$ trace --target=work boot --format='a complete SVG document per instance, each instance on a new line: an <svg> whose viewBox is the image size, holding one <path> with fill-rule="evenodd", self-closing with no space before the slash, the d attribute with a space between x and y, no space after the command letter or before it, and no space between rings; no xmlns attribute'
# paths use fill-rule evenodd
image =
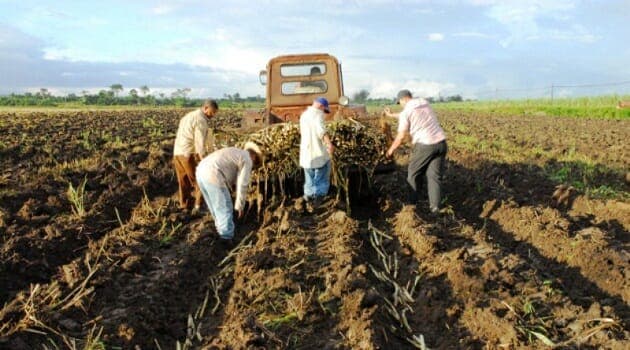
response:
<svg viewBox="0 0 630 350"><path fill-rule="evenodd" d="M224 249L225 250L231 250L235 247L235 243L233 239L229 239L219 238L218 241L218 246Z"/></svg>
<svg viewBox="0 0 630 350"><path fill-rule="evenodd" d="M305 211L310 214L312 214L314 212L315 208L313 201L314 200L309 200L305 202Z"/></svg>

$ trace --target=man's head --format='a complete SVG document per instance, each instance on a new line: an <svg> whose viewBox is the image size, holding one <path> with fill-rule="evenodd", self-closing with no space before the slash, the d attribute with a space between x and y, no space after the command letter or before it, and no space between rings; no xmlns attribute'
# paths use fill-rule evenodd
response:
<svg viewBox="0 0 630 350"><path fill-rule="evenodd" d="M401 104L402 107L404 107L408 101L412 99L412 95L410 91L406 89L404 89L399 91L396 98L397 102L395 103L400 104Z"/></svg>
<svg viewBox="0 0 630 350"><path fill-rule="evenodd" d="M321 73L321 71L319 67L315 66L313 67L312 67L310 71L310 75L320 75Z"/></svg>
<svg viewBox="0 0 630 350"><path fill-rule="evenodd" d="M262 165L264 158L264 156L261 149L256 143L252 142L246 142L244 146L244 150L248 151L253 164L253 168L257 168Z"/></svg>
<svg viewBox="0 0 630 350"><path fill-rule="evenodd" d="M326 113L330 113L329 104L326 98L322 97L319 97L315 99L312 106L325 112Z"/></svg>
<svg viewBox="0 0 630 350"><path fill-rule="evenodd" d="M216 101L212 99L206 99L203 104L202 106L202 110L204 114L207 118L211 118L215 116L218 110L218 105Z"/></svg>

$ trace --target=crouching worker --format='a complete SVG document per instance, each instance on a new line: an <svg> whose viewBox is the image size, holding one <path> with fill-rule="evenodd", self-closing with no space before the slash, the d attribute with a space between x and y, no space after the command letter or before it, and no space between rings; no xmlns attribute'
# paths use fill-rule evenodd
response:
<svg viewBox="0 0 630 350"><path fill-rule="evenodd" d="M251 142L247 142L243 149L233 147L223 148L212 153L202 160L197 167L196 177L199 188L213 218L220 238L226 242L230 242L234 235L233 209L237 214L238 218L242 218L244 214L244 207L250 181L251 171L262 164L263 156L259 146ZM236 185L236 194L233 206L230 192L230 188Z"/></svg>

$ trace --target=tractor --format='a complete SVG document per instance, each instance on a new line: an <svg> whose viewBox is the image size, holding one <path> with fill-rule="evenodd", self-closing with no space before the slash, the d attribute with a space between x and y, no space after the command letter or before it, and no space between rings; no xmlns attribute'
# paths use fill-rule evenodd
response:
<svg viewBox="0 0 630 350"><path fill-rule="evenodd" d="M346 118L355 118L360 119L368 116L364 105L351 105L349 99L344 94L341 65L335 57L328 54L316 53L314 54L306 54L284 55L273 58L268 62L266 70L262 70L258 76L261 84L266 86L266 101L264 109L251 109L244 112L242 124L245 128L264 127L274 123L291 122L298 122L301 114L317 97L325 97L329 102L331 113L326 116L327 120Z"/></svg>

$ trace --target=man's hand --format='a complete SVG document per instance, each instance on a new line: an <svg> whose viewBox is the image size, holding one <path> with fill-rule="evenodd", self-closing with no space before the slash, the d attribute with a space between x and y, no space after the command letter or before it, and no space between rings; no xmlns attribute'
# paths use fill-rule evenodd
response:
<svg viewBox="0 0 630 350"><path fill-rule="evenodd" d="M237 217L239 220L243 218L244 214L244 210L242 209L236 211L237 213Z"/></svg>
<svg viewBox="0 0 630 350"><path fill-rule="evenodd" d="M384 110L385 114L390 115L391 113L391 109L389 107L385 107Z"/></svg>
<svg viewBox="0 0 630 350"><path fill-rule="evenodd" d="M386 153L386 157L389 158L391 158L393 155L393 150L390 148Z"/></svg>
<svg viewBox="0 0 630 350"><path fill-rule="evenodd" d="M326 147L329 154L332 155L335 149L334 145L330 142L329 142Z"/></svg>

